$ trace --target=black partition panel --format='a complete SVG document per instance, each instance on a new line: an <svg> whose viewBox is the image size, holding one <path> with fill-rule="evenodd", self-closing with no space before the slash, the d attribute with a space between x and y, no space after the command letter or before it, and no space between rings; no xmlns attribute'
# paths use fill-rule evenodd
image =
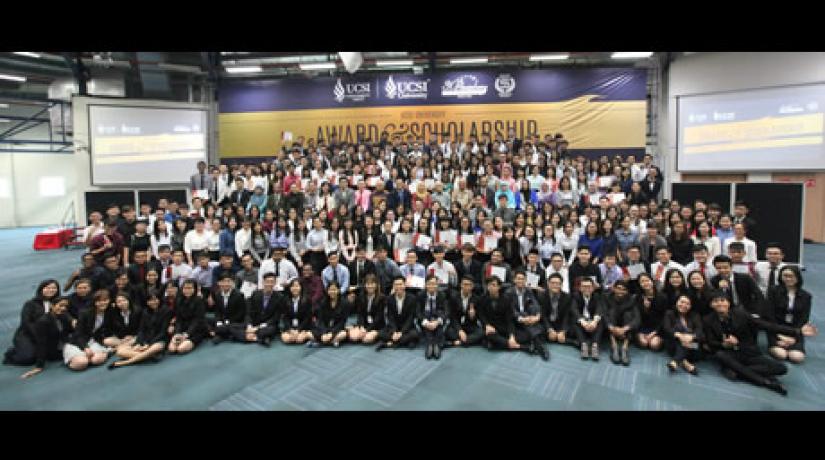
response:
<svg viewBox="0 0 825 460"><path fill-rule="evenodd" d="M673 183L671 197L677 200L682 204L686 204L693 205L695 199L703 199L707 204L716 203L720 205L724 213L730 213L731 183Z"/></svg>
<svg viewBox="0 0 825 460"><path fill-rule="evenodd" d="M96 211L100 212L105 215L106 210L110 204L116 204L122 207L125 205L135 206L133 191L87 191L85 194L85 204L87 216L84 216L82 220L78 218L78 221L86 222L89 213Z"/></svg>
<svg viewBox="0 0 825 460"><path fill-rule="evenodd" d="M736 185L736 200L743 200L749 205L750 215L756 222L755 228L748 236L756 242L759 260L764 259L765 244L769 242L777 242L781 244L785 253L785 261L792 263L801 263L800 247L803 236L802 220L804 184L786 183L742 183Z"/></svg>
<svg viewBox="0 0 825 460"><path fill-rule="evenodd" d="M157 207L158 200L165 197L169 202L174 201L181 203L185 203L187 199L186 191L185 189L178 190L138 190L138 204L149 204L153 210Z"/></svg>

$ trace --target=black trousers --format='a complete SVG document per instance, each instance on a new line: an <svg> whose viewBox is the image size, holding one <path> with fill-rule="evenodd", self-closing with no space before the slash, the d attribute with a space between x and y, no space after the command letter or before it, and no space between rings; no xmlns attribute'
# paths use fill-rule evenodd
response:
<svg viewBox="0 0 825 460"><path fill-rule="evenodd" d="M244 332L246 327L246 323L237 323L223 324L217 327L216 321L211 319L209 320L211 329L215 332L215 335L225 339L229 340L236 337L236 331L240 331L241 341L245 341L245 334Z"/></svg>
<svg viewBox="0 0 825 460"><path fill-rule="evenodd" d="M704 354L701 350L701 347L694 349L685 348L678 339L670 338L665 340L665 346L668 353L672 356L675 361L680 362L686 359L691 363L695 363L703 359Z"/></svg>
<svg viewBox="0 0 825 460"><path fill-rule="evenodd" d="M484 330L480 327L476 327L472 329L466 328L461 328L467 335L467 345L475 345L480 343L484 337ZM459 340L459 328L450 327L445 332L445 337L448 342L452 343Z"/></svg>
<svg viewBox="0 0 825 460"><path fill-rule="evenodd" d="M603 318L598 323L596 329L592 333L588 332L577 322L574 323L573 329L577 339L580 344L588 343L589 344L599 344L605 329Z"/></svg>
<svg viewBox="0 0 825 460"><path fill-rule="evenodd" d="M487 343L491 348L498 349L509 349L508 343L509 341L509 337L507 334L503 334L500 330L496 329L496 333L488 335L485 333L484 337Z"/></svg>
<svg viewBox="0 0 825 460"><path fill-rule="evenodd" d="M445 337L445 329L443 325L438 325L434 330L430 330L424 327L421 328L420 336L423 342L424 346L434 345L443 346Z"/></svg>
<svg viewBox="0 0 825 460"><path fill-rule="evenodd" d="M405 345L411 343L417 343L421 338L418 330L413 328L408 331L403 333L399 339L396 343L399 345ZM383 341L388 342L392 340L392 334L398 331L387 329L381 330L378 335L378 338Z"/></svg>
<svg viewBox="0 0 825 460"><path fill-rule="evenodd" d="M721 350L715 353L715 358L719 361L723 368L729 368L746 380L758 385L763 385L766 379L774 376L786 374L788 368L783 364L773 359L760 354L753 354L730 350Z"/></svg>
<svg viewBox="0 0 825 460"><path fill-rule="evenodd" d="M229 337L233 340L239 342L247 342L246 337L246 324L230 324L229 328ZM265 338L274 339L278 332L277 326L267 326L257 329L256 334L257 338L260 340Z"/></svg>
<svg viewBox="0 0 825 460"><path fill-rule="evenodd" d="M531 343L533 343L538 346L543 344L543 340L545 336L543 327L538 324L531 326L516 325L515 332L515 338L518 343L524 345Z"/></svg>
<svg viewBox="0 0 825 460"><path fill-rule="evenodd" d="M35 364L36 360L36 347L32 340L27 336L22 334L15 338L12 346L6 352L4 356L4 364L27 366Z"/></svg>

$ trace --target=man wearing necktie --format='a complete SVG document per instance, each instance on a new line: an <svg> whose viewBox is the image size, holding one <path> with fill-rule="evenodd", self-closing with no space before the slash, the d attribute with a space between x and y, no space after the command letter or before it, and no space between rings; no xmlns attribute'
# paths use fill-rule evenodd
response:
<svg viewBox="0 0 825 460"><path fill-rule="evenodd" d="M328 256L328 261L329 265L322 271L322 279L325 289L329 286L330 282L334 282L338 284L342 293L348 292L350 284L349 279L349 271L346 267L339 264L339 256L337 252L331 251Z"/></svg>
<svg viewBox="0 0 825 460"><path fill-rule="evenodd" d="M544 325L541 321L541 308L532 291L526 287L526 273L520 269L514 276L514 286L503 298L504 304L514 307L515 327L515 335L516 341L523 345L523 349L529 353L541 356L543 360L548 361L550 356L543 342L545 335Z"/></svg>
<svg viewBox="0 0 825 460"><path fill-rule="evenodd" d="M776 286L780 283L779 274L780 270L786 265L783 261L784 253L779 243L769 242L766 246L766 261L757 262L754 267L756 282L763 294L767 295L768 291L770 287Z"/></svg>
<svg viewBox="0 0 825 460"><path fill-rule="evenodd" d="M571 311L572 316L571 321L574 325L574 330L581 347L581 359L585 360L591 357L595 362L599 360L598 346L605 328L603 319L606 314L606 309L600 296L594 294L594 284L591 278L582 278L580 285L580 292L576 293Z"/></svg>
<svg viewBox="0 0 825 460"><path fill-rule="evenodd" d="M727 295L733 306L744 308L747 312L761 316L764 302L764 297L754 281L750 276L732 271L732 261L730 257L725 255L719 255L714 258L714 266L718 274L711 279L710 284L716 289L721 289Z"/></svg>
<svg viewBox="0 0 825 460"><path fill-rule="evenodd" d="M207 172L207 165L205 161L201 161L197 163L198 173L191 176L190 181L190 186L191 190L211 190L212 188L213 179Z"/></svg>
<svg viewBox="0 0 825 460"><path fill-rule="evenodd" d="M235 340L248 343L256 342L266 347L270 346L272 340L279 331L278 325L281 318L281 312L284 307L281 304L281 298L275 294L274 289L276 282L276 274L268 273L263 276L263 289L255 291L249 299L249 322L245 329L235 331Z"/></svg>
<svg viewBox="0 0 825 460"><path fill-rule="evenodd" d="M417 318L421 331L425 347L425 359L439 359L441 355L441 349L444 339L444 325L446 318L446 295L438 290L438 278L434 275L428 275L425 281L425 291L418 296L418 301Z"/></svg>

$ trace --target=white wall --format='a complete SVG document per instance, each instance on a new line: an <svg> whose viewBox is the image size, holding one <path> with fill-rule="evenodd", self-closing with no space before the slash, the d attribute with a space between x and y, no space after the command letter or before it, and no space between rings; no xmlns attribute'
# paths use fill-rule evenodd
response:
<svg viewBox="0 0 825 460"><path fill-rule="evenodd" d="M665 80L666 88L660 111L658 150L661 155L665 156L666 169L665 197L670 195L670 181L679 181L682 177L675 171L676 141L676 97L714 92L809 83L825 82L825 53L759 52L738 53L728 52L710 52L685 55L671 63ZM750 174L747 181L764 181L766 178L764 174Z"/></svg>

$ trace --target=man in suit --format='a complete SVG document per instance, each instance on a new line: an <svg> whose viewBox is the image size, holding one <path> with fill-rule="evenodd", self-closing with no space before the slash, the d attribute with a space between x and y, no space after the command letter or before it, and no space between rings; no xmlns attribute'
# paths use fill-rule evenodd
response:
<svg viewBox="0 0 825 460"><path fill-rule="evenodd" d="M267 273L263 278L263 289L254 291L249 300L248 313L248 323L245 329L236 329L235 339L239 341L256 342L269 348L273 339L279 332L279 325L283 308L283 297L274 291L276 280L275 273Z"/></svg>
<svg viewBox="0 0 825 460"><path fill-rule="evenodd" d="M503 254L501 249L496 249L492 251L490 261L485 263L482 268L482 275L485 281L482 286L486 291L486 279L493 276L492 271L493 267L501 268L505 270L504 279L499 278L502 283L502 290L508 289L512 286L513 274L512 268L503 259Z"/></svg>
<svg viewBox="0 0 825 460"><path fill-rule="evenodd" d="M399 276L393 280L393 291L387 300L386 320L388 325L379 333L379 342L376 351L386 348L394 348L400 346L407 345L411 348L415 347L420 339L420 335L414 324L417 311L416 298L406 292L405 279Z"/></svg>
<svg viewBox="0 0 825 460"><path fill-rule="evenodd" d="M599 361L599 343L605 328L606 309L602 298L594 293L595 289L594 282L589 278L582 278L580 282L579 291L574 294L570 320L581 347L581 359L585 360L589 357L595 361Z"/></svg>
<svg viewBox="0 0 825 460"><path fill-rule="evenodd" d="M521 344L532 354L539 354L545 361L549 360L550 356L543 343L545 332L544 324L541 320L541 306L532 291L526 287L526 274L522 269L514 274L514 287L504 294L503 301L506 305L511 305L514 310L515 326L515 338Z"/></svg>
<svg viewBox="0 0 825 460"><path fill-rule="evenodd" d="M215 323L213 327L213 331L214 335L213 344L218 344L224 340L233 338L232 329L246 328L246 300L243 295L238 290L234 289L234 279L232 275L228 273L224 273L219 279L218 283L219 289L214 297L215 307Z"/></svg>
<svg viewBox="0 0 825 460"><path fill-rule="evenodd" d="M448 346L468 346L478 344L483 340L484 332L478 314L478 297L473 293L475 285L474 279L468 275L461 278L460 290L450 295L448 307L449 323L445 333L446 342Z"/></svg>
<svg viewBox="0 0 825 460"><path fill-rule="evenodd" d="M706 280L713 278L717 274L716 270L708 260L708 252L707 247L703 244L697 244L692 248L693 256L693 260L689 264L685 266L684 272L685 276L695 270L699 270L704 275Z"/></svg>
<svg viewBox="0 0 825 460"><path fill-rule="evenodd" d="M139 285L145 282L145 274L151 269L155 269L160 275L160 269L159 265L156 261L148 262L148 251L144 250L140 250L134 252L134 262L128 266L127 273L129 278L129 282L134 285Z"/></svg>
<svg viewBox="0 0 825 460"><path fill-rule="evenodd" d="M568 270L568 274L569 292L572 293L578 291L581 281L585 279L595 280L594 284L597 289L602 285L602 276L598 266L592 262L592 252L588 246L580 246L577 250L577 258L570 266Z"/></svg>
<svg viewBox="0 0 825 460"><path fill-rule="evenodd" d="M333 197L337 205L346 204L351 212L355 207L354 192L349 188L348 183L348 179L345 177L341 177L339 180L339 186L333 194Z"/></svg>
<svg viewBox="0 0 825 460"><path fill-rule="evenodd" d="M350 263L348 267L350 276L350 286L349 291L351 295L356 295L361 293L367 275L376 273L376 268L374 262L366 259L366 250L364 246L359 244L356 248L356 257L354 261Z"/></svg>
<svg viewBox="0 0 825 460"><path fill-rule="evenodd" d="M739 200L734 203L733 225L741 223L745 225L745 231L750 235L751 239L755 240L757 239L755 229L756 231L757 223L753 218L749 216L749 208L746 202Z"/></svg>
<svg viewBox="0 0 825 460"><path fill-rule="evenodd" d="M496 277L491 276L486 279L485 286L486 293L479 299L479 316L483 326L486 344L488 350L499 349L519 350L524 348L515 338L515 325L514 310L511 305L505 304L505 299L501 292L502 282Z"/></svg>
<svg viewBox="0 0 825 460"><path fill-rule="evenodd" d="M209 198L212 203L219 207L224 205L229 199L231 189L228 182L228 175L221 176L221 171L216 167L212 167L211 174L212 184L209 189Z"/></svg>
<svg viewBox="0 0 825 460"><path fill-rule="evenodd" d="M784 255L784 251L779 243L771 242L766 244L766 257L767 261L761 261L756 263L754 268L755 270L757 284L762 293L766 295L769 288L780 284L779 271L786 265L783 261Z"/></svg>
<svg viewBox="0 0 825 460"><path fill-rule="evenodd" d="M446 321L447 295L443 292L439 292L438 287L438 278L434 275L428 275L425 281L425 291L418 295L417 303L418 305L416 316L417 321L425 347L425 359L440 359L442 346L444 341L444 326Z"/></svg>
<svg viewBox="0 0 825 460"><path fill-rule="evenodd" d="M388 196L387 201L388 209L396 210L399 205L403 205L404 209L407 210L411 208L411 195L404 180L399 178L400 179L396 179L395 186L392 192Z"/></svg>
<svg viewBox="0 0 825 460"><path fill-rule="evenodd" d="M639 242L642 260L647 263L651 263L655 262L656 248L663 246L667 246L667 240L658 233L658 228L653 220L650 220L647 224L646 235L640 237Z"/></svg>
<svg viewBox="0 0 825 460"><path fill-rule="evenodd" d="M569 323L569 318L572 301L572 297L567 293L563 291L564 281L563 276L558 273L553 273L548 277L547 284L547 290L539 296L539 301L542 305L542 320L547 331L547 337L549 342L556 342L562 344L567 343L568 339Z"/></svg>
<svg viewBox="0 0 825 460"><path fill-rule="evenodd" d="M388 294L392 288L393 280L401 275L400 269L394 261L387 257L388 248L383 245L379 245L376 249L375 272L379 280L379 287L383 293Z"/></svg>
<svg viewBox="0 0 825 460"><path fill-rule="evenodd" d="M537 286L533 288L531 288L537 295L544 292L545 288L544 287L546 282L545 271L539 264L539 253L538 248L534 247L528 252L527 263L524 268L526 273L531 273L538 277Z"/></svg>
<svg viewBox="0 0 825 460"><path fill-rule="evenodd" d="M486 175L479 177L479 184L477 188L474 192L475 197L480 197L481 204L487 209L494 209L496 204L495 197L495 189L490 189L488 185L488 179Z"/></svg>
<svg viewBox="0 0 825 460"><path fill-rule="evenodd" d="M710 283L714 289L718 289L728 296L731 303L734 307L743 307L748 313L761 315L764 302L764 297L754 281L750 276L740 273L736 273L732 271L732 261L730 257L725 255L719 255L714 258L714 266L718 274L710 279Z"/></svg>
<svg viewBox="0 0 825 460"><path fill-rule="evenodd" d="M213 187L213 177L207 173L207 164L203 161L199 161L197 164L198 173L194 174L190 177L190 190L211 190Z"/></svg>
<svg viewBox="0 0 825 460"><path fill-rule="evenodd" d="M234 204L238 204L245 208L247 205L253 193L245 188L243 179L239 177L235 179L235 186L234 190L230 194L229 201Z"/></svg>
<svg viewBox="0 0 825 460"><path fill-rule="evenodd" d="M466 243L461 247L462 259L455 263L455 267L458 279L463 279L468 276L473 282L473 291L477 296L483 294L482 271L482 266L480 262L474 258L476 247L470 243Z"/></svg>

